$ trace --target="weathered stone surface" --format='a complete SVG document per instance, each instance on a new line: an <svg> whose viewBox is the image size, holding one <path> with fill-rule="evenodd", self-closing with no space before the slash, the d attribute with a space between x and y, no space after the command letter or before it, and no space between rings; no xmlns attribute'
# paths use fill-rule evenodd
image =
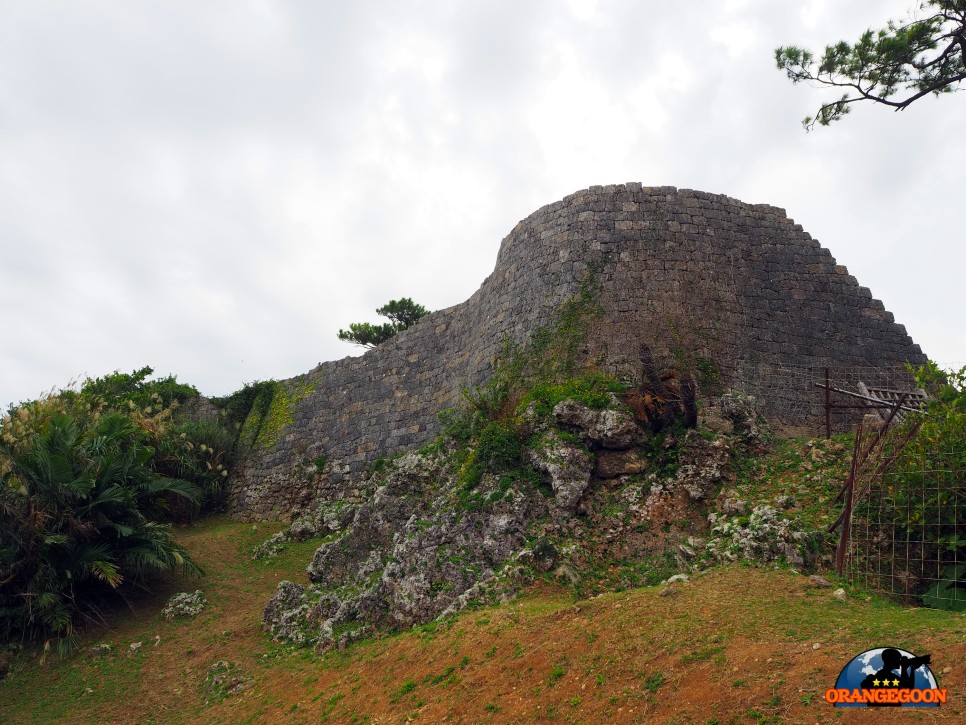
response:
<svg viewBox="0 0 966 725"><path fill-rule="evenodd" d="M578 434L583 441L592 447L597 447L621 450L627 449L643 441L643 432L631 415L615 409L593 410L572 400L565 400L554 407L553 414L557 424Z"/></svg>
<svg viewBox="0 0 966 725"><path fill-rule="evenodd" d="M461 609L472 600L484 596L495 583L495 575L525 545L528 522L548 514L546 499L531 486L503 486L487 473L474 489L475 503L459 498L467 493L461 481L437 459L410 452L367 481L373 492L358 508L344 529L318 548L307 570L312 585L308 589L283 581L264 612L264 627L276 638L307 644L316 643L320 649L343 647L377 627L406 627Z"/></svg>
<svg viewBox="0 0 966 725"><path fill-rule="evenodd" d="M485 382L506 337L524 345L564 301L573 297L593 271L602 315L595 319L581 354L610 373L640 376L640 346L647 347L655 372L698 360L713 363L721 388L744 390L757 397L761 414L794 426L819 425L824 415L811 378L775 397L761 377L772 365L820 366L893 365L926 360L902 327L850 275L840 273L832 256L779 209L692 190L624 184L586 189L540 209L518 224L503 241L493 272L467 302L435 313L365 355L326 363L284 384L291 389L313 388L293 405L291 425L270 449L256 451L233 472L232 514L244 520L287 519L322 502L351 498L353 483L375 458L395 454L431 440L439 429L438 410L459 404L462 389ZM324 454L328 462L323 471L306 470L303 462Z"/></svg>
<svg viewBox="0 0 966 725"><path fill-rule="evenodd" d="M680 466L675 476L674 486L687 492L692 501L700 501L710 494L718 484L722 482L725 471L729 463L730 450L724 438L719 437L711 441L693 435L690 440L688 460Z"/></svg>
<svg viewBox="0 0 966 725"><path fill-rule="evenodd" d="M750 442L761 443L765 434L765 429L757 408L757 401L754 397L739 393L731 393L721 396L720 407L723 416L732 423L734 431Z"/></svg>
<svg viewBox="0 0 966 725"><path fill-rule="evenodd" d="M642 487L627 486L620 496L630 512L648 520L666 523L694 504L705 500L716 487L730 480L729 459L731 448L727 437L717 436L712 440L705 439L695 430L690 430L677 443L680 447L679 465L671 474L662 476L659 470L647 473Z"/></svg>
<svg viewBox="0 0 966 725"><path fill-rule="evenodd" d="M552 567L559 557L559 552L555 546L545 538L540 538L532 548L526 548L517 553L515 557L516 562L528 566L533 566L539 571L547 572Z"/></svg>
<svg viewBox="0 0 966 725"><path fill-rule="evenodd" d="M699 426L703 427L710 431L718 433L729 434L734 431L734 423L723 415L719 408L713 408L702 413L699 417L698 422Z"/></svg>
<svg viewBox="0 0 966 725"><path fill-rule="evenodd" d="M301 644L311 644L319 638L317 632L313 632L310 626L308 600L304 587L289 581L282 581L267 604L263 614L263 628L269 632L273 639Z"/></svg>
<svg viewBox="0 0 966 725"><path fill-rule="evenodd" d="M276 558L283 550L285 543L292 539L288 532L277 532L271 537L254 548L252 552L252 559L257 560L268 560Z"/></svg>
<svg viewBox="0 0 966 725"><path fill-rule="evenodd" d="M706 550L715 559L725 561L749 560L757 562L784 561L795 567L814 565L823 538L819 532L808 532L800 524L768 505L755 506L749 517L737 518L728 518L715 513L709 514L712 538L706 543Z"/></svg>
<svg viewBox="0 0 966 725"><path fill-rule="evenodd" d="M205 609L207 605L207 601L201 589L193 592L181 592L176 594L171 597L163 609L162 614L166 620L172 620L179 617L193 617L197 615Z"/></svg>
<svg viewBox="0 0 966 725"><path fill-rule="evenodd" d="M640 569L600 564L641 561L660 553L658 561L674 560L679 571L694 571L714 560L785 561L798 567L810 564L819 552L822 535L805 530L777 508L735 499L731 452L746 454L750 447L744 437L681 429L677 422L642 448L589 450L579 437L579 430L605 431L592 439L599 445L623 425L622 420L569 404L563 417L573 430L562 431L556 413L535 414L516 431L518 444L509 463L494 457L482 474L467 475L467 462L479 461L480 449L446 439L420 453L407 453L355 484L353 500L323 505L282 532L285 542L298 535L324 536L308 568L309 586L282 581L264 612L264 627L276 639L327 649L342 648L372 632L402 628L452 614L477 601L504 601L541 571L573 585L604 570L615 571L624 587L640 581ZM618 474L606 482L594 473L594 455L609 473ZM626 475L631 469L647 466L646 475ZM552 495L536 472L543 472L551 483Z"/></svg>
<svg viewBox="0 0 966 725"><path fill-rule="evenodd" d="M585 448L572 442L563 440L556 431L550 431L542 438L538 447L527 452L535 468L549 474L554 493L557 509L564 513L574 513L580 500L590 484L592 464L591 456Z"/></svg>
<svg viewBox="0 0 966 725"><path fill-rule="evenodd" d="M236 664L221 660L211 665L206 674L207 694L206 704L212 700L238 694L250 685L250 678Z"/></svg>
<svg viewBox="0 0 966 725"><path fill-rule="evenodd" d="M602 479L611 479L621 476L641 473L647 469L648 463L647 458L637 449L630 449L626 450L601 450L596 453L593 475Z"/></svg>

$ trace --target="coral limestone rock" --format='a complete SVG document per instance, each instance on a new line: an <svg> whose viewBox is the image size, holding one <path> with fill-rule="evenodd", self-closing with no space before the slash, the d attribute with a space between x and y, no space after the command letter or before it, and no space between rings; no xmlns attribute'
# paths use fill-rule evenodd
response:
<svg viewBox="0 0 966 725"><path fill-rule="evenodd" d="M610 449L625 450L641 442L643 438L643 431L631 416L621 411L609 409L601 410L593 410L579 404L572 400L564 400L552 410L558 424L577 433L588 445Z"/></svg>
<svg viewBox="0 0 966 725"><path fill-rule="evenodd" d="M528 452L530 460L537 469L549 474L557 507L562 513L574 513L580 500L590 484L592 463L589 453L581 446L562 439L554 430L543 437L538 448Z"/></svg>

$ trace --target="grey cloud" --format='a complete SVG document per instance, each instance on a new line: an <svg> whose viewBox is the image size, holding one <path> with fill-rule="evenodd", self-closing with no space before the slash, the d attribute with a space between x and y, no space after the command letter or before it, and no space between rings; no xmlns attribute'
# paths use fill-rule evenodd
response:
<svg viewBox="0 0 966 725"><path fill-rule="evenodd" d="M600 2L600 17L581 21L560 2L507 3L389 2L320 3L304 1L249 6L230 2L137 4L23 3L6 8L0 30L0 287L10 299L1 307L0 402L30 397L83 371L93 375L150 364L212 393L227 393L249 379L287 376L359 350L335 340L336 330L355 320L375 319L374 308L392 297L411 296L436 309L465 300L491 270L500 239L531 210L590 184L632 181L693 187L783 207L881 297L930 355L950 361L966 359L966 341L950 291L962 266L957 213L965 151L953 143L966 119L962 98L928 99L901 115L868 106L836 126L805 135L798 124L823 94L790 84L773 66L772 48L783 43L823 44L879 23L891 13L872 1L838 3L815 29L804 26L797 1L751 0L730 14L725 3ZM591 101L565 88L548 118L533 113L561 73L563 44L597 96ZM735 21L755 29L748 52L733 57L711 33ZM441 64L438 76L412 64L389 70L388 59L400 49ZM689 72L689 83L668 83L662 63L672 53ZM666 125L638 115L646 99L659 103ZM589 120L566 134L572 116Z"/></svg>

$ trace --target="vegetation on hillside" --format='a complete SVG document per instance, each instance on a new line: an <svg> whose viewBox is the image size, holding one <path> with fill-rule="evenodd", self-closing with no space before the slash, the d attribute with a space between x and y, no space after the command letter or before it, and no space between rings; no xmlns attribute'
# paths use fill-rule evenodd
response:
<svg viewBox="0 0 966 725"><path fill-rule="evenodd" d="M230 450L233 457L239 458L251 452L269 448L277 442L284 429L293 422L292 406L315 389L311 383L289 386L274 380L250 382L240 390L227 396L210 400L219 409L219 424L231 438Z"/></svg>
<svg viewBox="0 0 966 725"><path fill-rule="evenodd" d="M714 361L675 377L606 375L585 347L587 327L599 313L593 276L525 346L507 343L486 384L465 392L463 407L441 414L442 436L403 461L403 477L393 490L394 461L376 461L369 480L358 484L363 504L377 485L406 528L395 538L384 512L368 511L372 532L433 553L438 570L423 578L431 596L446 599L449 572L458 571L469 587L461 605L476 610L501 595L508 599L523 586L598 612L585 598L609 591L655 584L678 572L697 573L722 561L759 560L805 569L829 550L821 533L834 515L832 500L846 468L849 437L828 441L774 441L756 431L753 408L727 413ZM244 689L261 687L277 700L275 660L294 670L318 660L269 643L254 624L279 576L265 573L282 561L287 575L297 577L314 546L321 576L337 578L318 547L327 547L348 576L328 593L320 580L307 589L307 605L353 602L394 566L401 584L419 563L416 556L384 561L367 553L360 569L351 556L387 548L362 529L347 537L349 517L331 507L271 538L273 556L254 565L249 555L254 535L228 524L203 523L176 542L170 522L190 522L225 507L228 477L237 457L270 446L291 421L293 403L311 391L311 383L259 381L214 402L216 416L181 415L197 402L198 392L171 377L150 381L150 367L127 374L116 373L11 409L0 427L0 640L28 643L24 663L38 642L65 651L98 635L80 625L101 619L112 596L150 585L171 592L155 575L177 569L182 576L200 573L211 531L237 571L261 567L244 596L226 575L223 560L206 596L215 608L202 627L187 637L166 625L162 632L185 649L158 650L167 670L179 669L179 656L194 663L174 679L193 692L179 717L197 717L209 707L231 720L230 692L206 688L199 668L233 674ZM670 684L669 673L698 678L703 663L747 665L740 652L752 640L763 652L770 640L755 641L750 625L702 616L707 628L682 647L675 627L643 645L661 653L641 660L640 683L606 663L618 635L595 619L580 620L590 646L600 636L610 648L593 661L561 648L531 684L533 702L558 717L566 703L576 718L621 718L631 707L652 714ZM953 587L960 572L962 510L948 505L962 496L966 461L966 370L944 375L932 366L919 374L934 396L918 433L895 460L892 480L912 482L935 473L940 453L945 478L936 482L934 500L905 501L899 485L890 500L909 537L949 560ZM303 688L289 707L317 719L387 714L454 715L449 696L432 688L455 686L492 661L508 672L529 646L553 650L551 643L514 633L513 608L484 616L503 619L492 643L449 664L436 652L436 669L384 684L378 708L369 707L343 679L362 662L355 654L322 660L331 665L323 701ZM641 429L631 445L608 448L559 416L564 403L595 413L618 414ZM684 383L714 379L717 414L731 420L732 430L697 430L683 414L695 392ZM516 538L482 566L466 533L514 518ZM581 506L564 507L553 467L569 454L596 483L577 492ZM482 717L541 715L494 690L482 704ZM332 629L331 641L344 645L382 630L365 627L361 609ZM816 636L817 628L782 617L771 631L789 646ZM750 709L766 718L803 710L785 700L788 689L773 683L771 699ZM447 608L445 616L406 635L422 646L456 625ZM121 678L116 655L87 669L109 688ZM246 630L244 646L231 647L232 628L222 628L229 602L248 608L230 626ZM915 529L911 504L922 506L921 516L946 516L935 529ZM261 695L245 714L254 719L279 714ZM490 568L512 586L475 587ZM719 592L703 593L728 608L749 607ZM602 473L594 466L609 455L620 472ZM647 611L686 600L652 600L646 591ZM797 580L784 584L796 596L813 597ZM158 621L127 623L133 638ZM217 649L233 653L231 661L207 662ZM599 689L613 679L622 684L604 699ZM393 640L363 645L386 653ZM661 590L661 597L679 597L678 586ZM569 699L560 703L551 695L566 688ZM855 639L837 619L840 636ZM649 695L631 697L630 686Z"/></svg>
<svg viewBox="0 0 966 725"><path fill-rule="evenodd" d="M893 531L891 549L885 556L893 565L885 567L884 574L912 577L920 583L909 593L919 596L930 606L966 611L966 366L957 371L942 371L932 362L916 371L917 384L930 393L921 415L908 416L886 443L886 458L895 459L885 475L883 496L874 502L875 511L868 511L860 504L856 514L874 517L880 527Z"/></svg>
<svg viewBox="0 0 966 725"><path fill-rule="evenodd" d="M297 577L318 541L293 542L279 558L252 563L250 549L277 527L211 518L179 533L179 542L193 552L208 573L203 587L210 606L196 618L165 620L160 611L173 592L196 588L196 581L175 578L132 612L122 612L107 630L86 633L77 656L40 666L28 651L14 657L0 686L0 721L31 723L72 722L339 723L390 722L647 722L708 723L823 722L835 715L822 696L848 660L869 647L891 644L931 658L940 687L949 688L949 704L939 712L955 720L966 698L966 670L956 666L966 655L966 619L948 612L907 609L845 585L848 601L839 601L805 577L769 568L730 566L671 586L652 586L585 599L548 579L510 603L477 609L391 637L370 640L322 656L267 640L256 615L280 579ZM216 686L208 672L219 662L226 662L243 686L235 695ZM908 721L908 713L882 712L878 722Z"/></svg>
<svg viewBox="0 0 966 725"><path fill-rule="evenodd" d="M79 625L100 620L103 605L113 596L147 585L156 574L176 568L201 573L188 551L174 541L168 520L188 520L223 506L230 460L225 433L216 423L174 419L176 407L198 396L197 391L171 377L149 382L150 367L127 374L118 373L85 381L79 390L64 390L12 407L0 423L0 641L43 640L65 652L71 648Z"/></svg>

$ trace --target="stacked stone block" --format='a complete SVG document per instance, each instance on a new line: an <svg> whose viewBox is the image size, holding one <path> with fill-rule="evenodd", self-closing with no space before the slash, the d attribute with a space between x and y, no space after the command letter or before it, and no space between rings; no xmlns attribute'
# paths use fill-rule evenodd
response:
<svg viewBox="0 0 966 725"><path fill-rule="evenodd" d="M270 450L254 451L240 468L233 485L233 513L244 520L285 519L301 506L353 496L353 481L374 458L394 454L430 440L438 431L437 412L460 403L460 390L484 383L507 337L523 344L593 275L604 315L592 324L583 354L615 374L639 372L642 344L659 367L686 367L699 359L712 362L728 386L756 392L756 378L741 373L767 364L820 367L891 366L925 361L922 352L879 301L782 210L765 205L749 205L722 195L629 183L588 188L542 208L518 224L502 242L494 270L467 302L434 313L364 356L326 363L286 383L294 389L311 383L313 391L295 404L294 422ZM794 426L794 405L770 411L767 396L761 400L764 413ZM325 454L327 463L321 475L307 469L306 462ZM814 405L814 391L803 390L802 410Z"/></svg>

